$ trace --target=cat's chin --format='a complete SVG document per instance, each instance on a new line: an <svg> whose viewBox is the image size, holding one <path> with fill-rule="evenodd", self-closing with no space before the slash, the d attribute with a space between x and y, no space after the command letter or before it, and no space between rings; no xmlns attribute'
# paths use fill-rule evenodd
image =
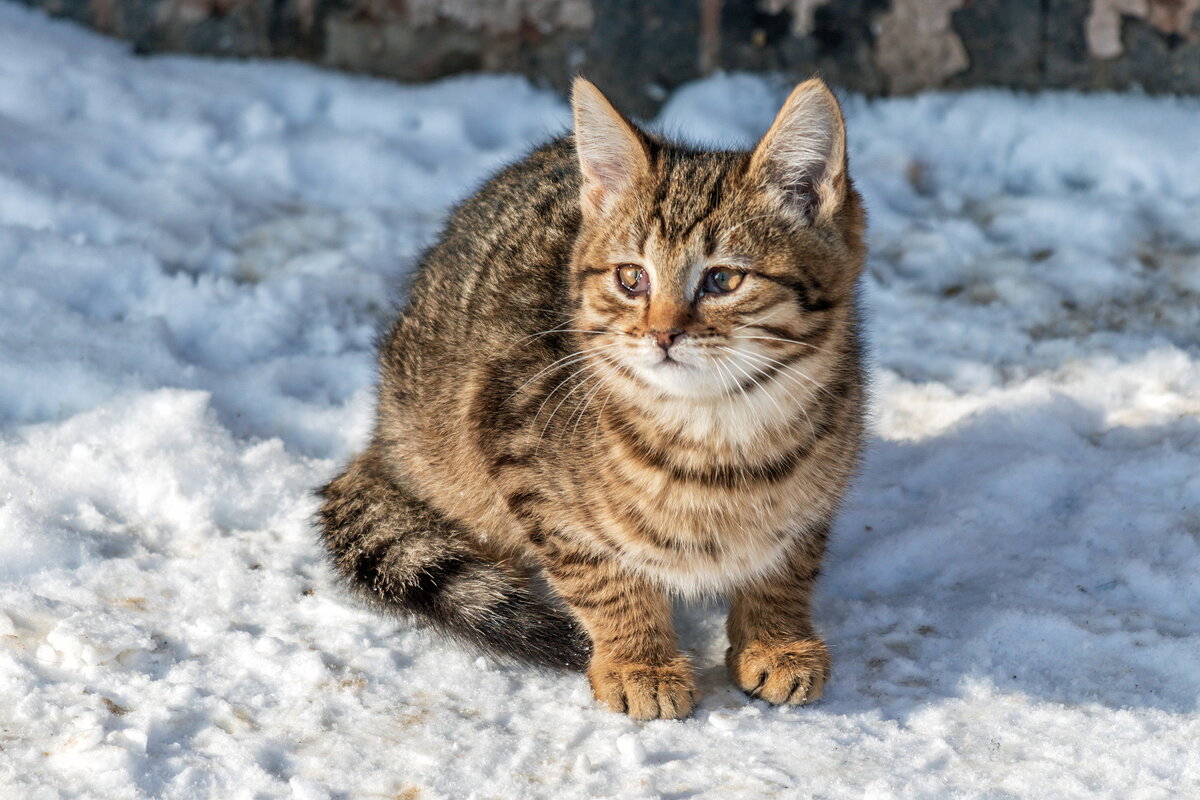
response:
<svg viewBox="0 0 1200 800"><path fill-rule="evenodd" d="M693 365L674 360L662 360L650 365L642 365L636 370L646 383L663 393L676 399L701 401L719 398L727 394L729 386L728 378L722 382L720 373L703 365Z"/></svg>

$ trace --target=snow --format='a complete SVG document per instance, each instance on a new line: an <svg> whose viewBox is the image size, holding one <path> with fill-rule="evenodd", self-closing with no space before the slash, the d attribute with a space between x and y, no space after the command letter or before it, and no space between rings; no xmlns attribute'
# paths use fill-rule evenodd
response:
<svg viewBox="0 0 1200 800"><path fill-rule="evenodd" d="M874 433L865 469L840 521L816 605L835 659L835 677L818 705L785 710L746 700L725 679L720 604L681 608L680 634L697 661L702 699L691 720L640 724L595 708L583 678L498 665L354 604L335 585L310 525L316 488L363 442L371 421L372 339L448 207L496 168L567 125L563 100L512 77L468 77L412 88L295 65L132 57L125 46L0 3L0 709L0 797L341 798L1159 797L1200 795L1200 157L1200 100L1121 95L965 93L882 101L846 98L853 173L871 211L871 260L865 286L876 372ZM676 92L656 125L712 144L746 144L767 126L787 87L762 77L718 76Z"/></svg>

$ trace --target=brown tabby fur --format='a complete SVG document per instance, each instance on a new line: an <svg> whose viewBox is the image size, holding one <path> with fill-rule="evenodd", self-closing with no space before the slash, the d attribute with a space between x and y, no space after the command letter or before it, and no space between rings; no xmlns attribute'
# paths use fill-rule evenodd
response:
<svg viewBox="0 0 1200 800"><path fill-rule="evenodd" d="M453 212L438 243L426 254L406 305L381 345L377 424L370 446L322 491L324 540L338 568L365 595L491 651L545 665L585 669L599 701L636 718L680 718L692 711L695 685L689 660L677 651L669 595L722 592L729 597L727 666L737 686L771 703L803 703L821 696L830 658L810 619L809 603L833 516L859 458L864 398L855 285L865 260L864 211L846 173L844 133L836 101L819 80L799 85L755 152L702 152L668 143L633 128L587 81L575 87L576 135L553 142L501 172ZM746 272L741 286L727 294L696 294L707 267L731 264ZM621 264L641 265L652 276L649 294L632 296L618 286L613 271Z"/></svg>

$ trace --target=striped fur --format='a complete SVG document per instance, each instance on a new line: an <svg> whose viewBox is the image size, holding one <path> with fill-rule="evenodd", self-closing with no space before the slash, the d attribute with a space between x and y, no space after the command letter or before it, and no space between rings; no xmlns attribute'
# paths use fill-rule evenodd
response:
<svg viewBox="0 0 1200 800"><path fill-rule="evenodd" d="M342 574L369 597L493 652L552 666L585 667L598 700L638 718L685 716L695 700L691 668L676 646L669 595L724 593L730 598L728 670L739 687L772 702L802 703L819 697L830 663L807 610L831 521L858 461L864 402L856 287L865 257L863 209L846 173L844 133L836 101L819 80L800 85L753 153L695 151L648 136L623 119L589 83L576 85L576 136L550 143L497 175L453 212L438 243L425 256L404 308L381 345L377 423L369 448L326 488L321 518L326 544ZM745 274L735 292L701 294L707 269L732 266ZM650 292L632 295L617 284L615 269L633 264L649 275ZM550 594L535 591L538 576L548 583Z"/></svg>

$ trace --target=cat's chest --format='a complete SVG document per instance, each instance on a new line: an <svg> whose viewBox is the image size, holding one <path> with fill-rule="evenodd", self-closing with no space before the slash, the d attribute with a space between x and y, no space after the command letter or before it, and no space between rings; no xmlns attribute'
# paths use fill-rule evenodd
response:
<svg viewBox="0 0 1200 800"><path fill-rule="evenodd" d="M623 540L627 561L635 563L640 570L686 594L725 590L776 568L805 532L817 527L827 512L825 493L797 474L770 485L672 486L643 506L645 518L661 532L655 541L636 535Z"/></svg>
<svg viewBox="0 0 1200 800"><path fill-rule="evenodd" d="M735 456L726 451L711 452L678 450L629 439L614 439L585 479L588 487L587 519L579 521L632 568L685 594L697 594L724 590L776 568L798 539L827 516L832 502L828 487L813 470L818 466L803 443L779 442L753 453Z"/></svg>

